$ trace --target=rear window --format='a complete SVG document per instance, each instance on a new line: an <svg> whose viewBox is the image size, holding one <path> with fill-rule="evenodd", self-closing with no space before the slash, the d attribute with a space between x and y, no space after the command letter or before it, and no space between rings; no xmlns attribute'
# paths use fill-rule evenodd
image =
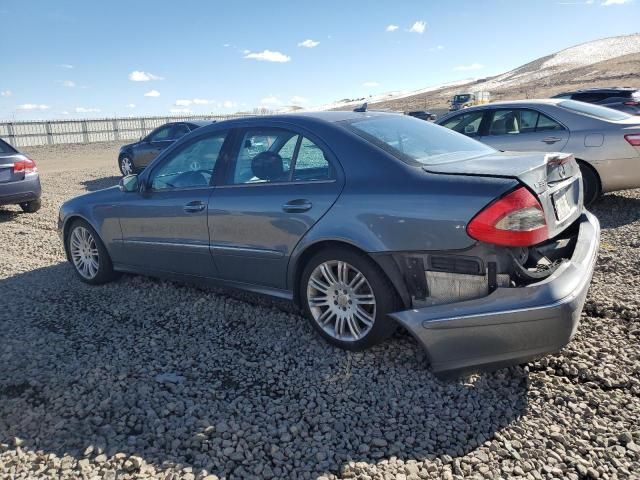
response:
<svg viewBox="0 0 640 480"><path fill-rule="evenodd" d="M0 139L0 154L12 154L17 153L17 151L7 143Z"/></svg>
<svg viewBox="0 0 640 480"><path fill-rule="evenodd" d="M384 115L346 122L347 126L357 134L407 163L419 163L425 165L434 165L468 159L493 153L494 149L458 133L443 127L408 116Z"/></svg>
<svg viewBox="0 0 640 480"><path fill-rule="evenodd" d="M582 102L570 100L559 102L558 106L560 107L574 112L591 116L601 119L611 121L617 121L629 119L631 116L625 113L605 107Z"/></svg>

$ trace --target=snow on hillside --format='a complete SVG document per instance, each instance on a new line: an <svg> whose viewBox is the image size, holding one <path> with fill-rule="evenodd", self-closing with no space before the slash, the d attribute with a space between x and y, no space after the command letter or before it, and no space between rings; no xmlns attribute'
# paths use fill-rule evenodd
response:
<svg viewBox="0 0 640 480"><path fill-rule="evenodd" d="M640 53L640 34L634 34L623 36L613 37L596 40L571 47L545 57L540 58L508 72L480 81L476 79L467 79L413 91L393 91L367 97L363 100L348 102L336 102L315 108L325 110L357 105L361 104L366 101L370 104L393 101L403 98L453 87L469 85L468 89L472 91L485 90L490 92L518 86L538 81L542 84L551 81L552 76L626 55ZM591 76L597 76L602 73L598 69L580 76L585 80L589 80Z"/></svg>
<svg viewBox="0 0 640 480"><path fill-rule="evenodd" d="M626 36L606 38L582 44L562 50L543 63L542 68L565 67L576 67L585 66L628 54L636 53L640 53L640 34L635 34Z"/></svg>

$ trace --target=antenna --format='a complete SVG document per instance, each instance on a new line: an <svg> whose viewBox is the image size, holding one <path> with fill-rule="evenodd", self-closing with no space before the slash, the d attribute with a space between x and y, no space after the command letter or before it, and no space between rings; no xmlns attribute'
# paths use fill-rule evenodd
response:
<svg viewBox="0 0 640 480"><path fill-rule="evenodd" d="M367 110L367 106L368 106L367 102L364 102L361 106L354 109L352 110L355 112L360 112L360 113L368 111Z"/></svg>

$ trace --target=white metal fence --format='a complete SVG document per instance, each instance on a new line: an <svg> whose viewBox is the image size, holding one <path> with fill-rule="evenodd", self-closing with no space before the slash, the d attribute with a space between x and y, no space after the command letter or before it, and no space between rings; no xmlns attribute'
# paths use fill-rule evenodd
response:
<svg viewBox="0 0 640 480"><path fill-rule="evenodd" d="M39 121L0 122L0 137L15 147L77 143L89 143L138 139L160 125L168 122L200 119L211 120L221 120L249 116L249 114L236 114L234 115L199 115L156 117L138 117L91 119Z"/></svg>

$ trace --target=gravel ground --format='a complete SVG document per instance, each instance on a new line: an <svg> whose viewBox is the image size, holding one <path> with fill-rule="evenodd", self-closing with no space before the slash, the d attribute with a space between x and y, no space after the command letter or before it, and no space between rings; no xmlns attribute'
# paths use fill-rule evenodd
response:
<svg viewBox="0 0 640 480"><path fill-rule="evenodd" d="M418 346L409 336L399 333L392 340L365 353L349 353L331 348L317 337L305 320L289 309L263 299L210 291L130 275L103 287L88 287L75 278L65 259L55 228L58 205L70 196L116 183L115 145L31 148L42 172L44 208L30 216L11 206L0 209L0 478L351 478L371 479L464 478L640 478L640 190L608 195L593 209L603 224L602 251L577 338L561 353L527 365L448 382L439 381L431 373Z"/></svg>

